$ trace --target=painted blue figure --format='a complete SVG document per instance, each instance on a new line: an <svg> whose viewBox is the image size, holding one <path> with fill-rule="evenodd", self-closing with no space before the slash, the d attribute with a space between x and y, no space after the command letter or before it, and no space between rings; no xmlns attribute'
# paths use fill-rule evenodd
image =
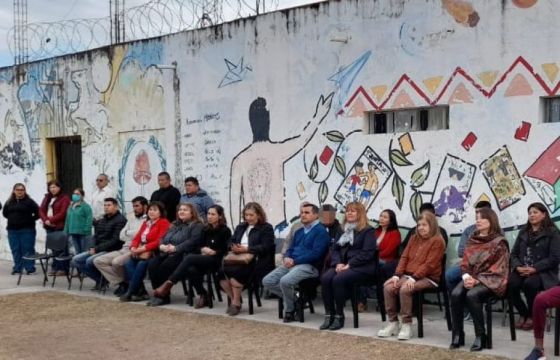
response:
<svg viewBox="0 0 560 360"><path fill-rule="evenodd" d="M468 193L465 191L459 191L457 187L453 183L457 182L462 180L465 174L457 169L449 168L449 178L452 180L452 184L442 190L438 199L434 204L436 212L436 215L440 217L448 213L453 216L452 223L458 223L462 221L463 217L464 209Z"/></svg>

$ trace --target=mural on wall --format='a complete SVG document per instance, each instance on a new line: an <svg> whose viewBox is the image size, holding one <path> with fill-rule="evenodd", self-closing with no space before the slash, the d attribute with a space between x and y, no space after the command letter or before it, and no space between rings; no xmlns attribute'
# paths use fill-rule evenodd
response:
<svg viewBox="0 0 560 360"><path fill-rule="evenodd" d="M478 12L477 12L469 1L461 0L442 0L442 5L445 10L454 18L456 22L462 25L469 27L476 27L480 19Z"/></svg>
<svg viewBox="0 0 560 360"><path fill-rule="evenodd" d="M553 213L560 209L560 137L557 137L555 141L547 148L523 174L526 179L545 205L549 208L550 212Z"/></svg>
<svg viewBox="0 0 560 360"><path fill-rule="evenodd" d="M132 199L137 196L143 196L149 199L152 192L158 189L157 174L167 169L167 163L164 149L158 140L155 136L150 136L148 141L139 140L134 138L129 138L123 151L123 155L120 168L118 172L118 199L123 209L131 210L129 204Z"/></svg>
<svg viewBox="0 0 560 360"><path fill-rule="evenodd" d="M367 210L370 207L391 176L393 172L390 168L373 149L368 146L364 150L360 156L355 162L342 182L334 195L335 200L343 206L350 202L358 201L364 205Z"/></svg>
<svg viewBox="0 0 560 360"><path fill-rule="evenodd" d="M248 72L253 71L252 67L244 64L244 57L241 57L237 64L234 63L228 59L224 59L227 68L227 72L224 76L219 85L218 88L221 88L244 80Z"/></svg>
<svg viewBox="0 0 560 360"><path fill-rule="evenodd" d="M249 122L253 137L253 142L237 154L231 162L230 181L230 212L232 224L238 224L243 204L254 201L260 203L265 210L271 224L278 225L285 223L284 184L284 163L304 148L316 132L318 127L330 111L334 93L327 96L320 95L313 117L304 127L301 135L278 141L271 141L270 136L270 125L271 119L266 100L260 97L252 102L249 109Z"/></svg>
<svg viewBox="0 0 560 360"><path fill-rule="evenodd" d="M496 200L499 209L503 210L519 201L526 193L524 185L517 169L507 147L505 145L480 164L480 168Z"/></svg>
<svg viewBox="0 0 560 360"><path fill-rule="evenodd" d="M448 153L443 162L436 180L436 184L433 193L432 202L436 210L436 215L440 217L445 217L449 219L451 223L459 223L465 218L466 206L476 172L476 166Z"/></svg>
<svg viewBox="0 0 560 360"><path fill-rule="evenodd" d="M371 51L367 51L359 57L350 64L342 67L334 74L329 77L328 80L334 82L336 86L337 92L337 112L342 108L344 103L346 100L354 82L356 78L364 66L368 61L372 53Z"/></svg>
<svg viewBox="0 0 560 360"><path fill-rule="evenodd" d="M537 3L538 0L512 0L512 3L516 6L523 9L532 7L533 6Z"/></svg>

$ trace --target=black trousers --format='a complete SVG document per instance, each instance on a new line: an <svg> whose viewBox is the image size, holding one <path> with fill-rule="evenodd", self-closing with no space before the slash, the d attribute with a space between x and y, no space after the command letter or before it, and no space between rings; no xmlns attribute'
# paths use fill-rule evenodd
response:
<svg viewBox="0 0 560 360"><path fill-rule="evenodd" d="M215 271L220 267L221 260L214 256L208 256L200 254L188 254L182 261L175 270L169 279L175 284L183 279L188 279L199 295L206 295L207 292L203 285L204 275L209 271Z"/></svg>
<svg viewBox="0 0 560 360"><path fill-rule="evenodd" d="M456 334L463 332L464 328L463 324L464 310L464 306L465 304L473 319L476 336L481 336L485 334L485 329L483 307L484 302L493 294L492 291L480 283L471 289L465 288L462 280L451 292L451 303L452 319L453 333Z"/></svg>
<svg viewBox="0 0 560 360"><path fill-rule="evenodd" d="M537 274L533 274L527 278L522 276L514 270L510 275L508 282L508 293L515 307L523 318L532 317L533 303L539 291L543 290L543 285L539 275ZM527 301L527 305L523 300L521 296L522 291Z"/></svg>
<svg viewBox="0 0 560 360"><path fill-rule="evenodd" d="M342 316L344 315L343 309L346 301L352 294L355 282L363 281L372 276L368 274L349 269L340 273L336 273L334 268L331 268L321 276L321 288L325 310L325 314L334 314Z"/></svg>
<svg viewBox="0 0 560 360"><path fill-rule="evenodd" d="M172 255L158 255L153 258L149 261L148 268L149 275L153 289L155 289L162 285L171 275L179 265L183 259L182 254L174 254Z"/></svg>

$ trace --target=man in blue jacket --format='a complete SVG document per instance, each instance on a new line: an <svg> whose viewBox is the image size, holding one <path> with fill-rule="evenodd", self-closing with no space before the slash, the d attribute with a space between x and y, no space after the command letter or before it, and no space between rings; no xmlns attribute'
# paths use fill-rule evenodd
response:
<svg viewBox="0 0 560 360"><path fill-rule="evenodd" d="M186 193L182 195L180 199L180 203L191 203L196 209L199 215L202 219L206 219L208 208L214 205L213 199L209 196L205 190L200 189L199 183L197 178L193 177L187 177L185 180L185 187Z"/></svg>
<svg viewBox="0 0 560 360"><path fill-rule="evenodd" d="M300 210L300 220L303 227L296 231L293 238L293 242L286 252L283 261L283 265L278 267L266 276L262 282L264 287L274 294L283 298L284 308L285 309L284 322L291 322L295 320L295 288L299 282L305 279L319 276L319 269L321 268L323 259L326 253L330 242L330 238L326 228L319 222L319 210L317 206L313 204L304 204Z"/></svg>

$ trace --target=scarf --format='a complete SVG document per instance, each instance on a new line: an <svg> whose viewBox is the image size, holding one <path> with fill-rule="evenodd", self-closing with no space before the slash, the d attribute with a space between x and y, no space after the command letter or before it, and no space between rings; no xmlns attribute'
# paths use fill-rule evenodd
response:
<svg viewBox="0 0 560 360"><path fill-rule="evenodd" d="M467 242L461 266L463 273L468 273L479 281L497 295L504 296L507 286L507 282L509 271L509 247L507 242L503 236L498 234L486 236L473 235Z"/></svg>
<svg viewBox="0 0 560 360"><path fill-rule="evenodd" d="M337 243L340 247L342 247L348 244L351 246L353 245L354 237L354 231L357 227L357 223L346 223L344 227L344 232L340 237Z"/></svg>

